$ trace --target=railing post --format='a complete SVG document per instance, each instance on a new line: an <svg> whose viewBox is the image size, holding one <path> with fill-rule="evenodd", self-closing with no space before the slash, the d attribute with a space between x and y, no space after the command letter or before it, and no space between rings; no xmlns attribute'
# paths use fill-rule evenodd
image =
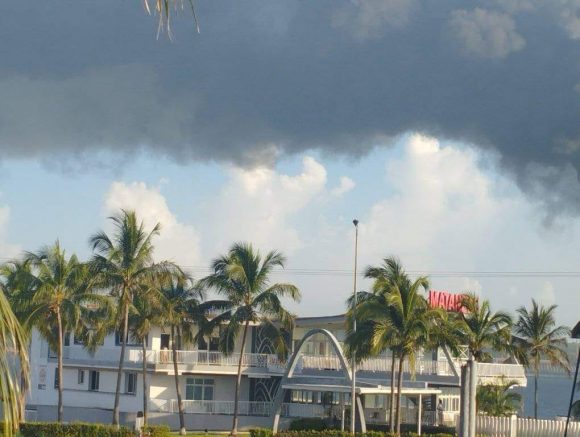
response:
<svg viewBox="0 0 580 437"><path fill-rule="evenodd" d="M514 414L510 416L509 429L509 437L517 437L517 424L518 424L517 420L518 420L516 415Z"/></svg>

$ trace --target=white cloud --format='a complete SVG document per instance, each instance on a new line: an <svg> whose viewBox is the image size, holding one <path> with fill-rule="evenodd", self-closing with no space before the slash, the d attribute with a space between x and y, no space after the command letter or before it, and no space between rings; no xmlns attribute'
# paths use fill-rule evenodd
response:
<svg viewBox="0 0 580 437"><path fill-rule="evenodd" d="M199 235L193 226L180 222L170 209L165 199L158 188L148 187L144 182L135 182L128 184L121 182L114 182L110 187L105 199L105 210L108 215L116 213L121 209L128 209L135 210L149 230L158 222L161 226L161 231L155 242L155 260L172 260L184 266L195 266L200 265Z"/></svg>
<svg viewBox="0 0 580 437"><path fill-rule="evenodd" d="M233 241L250 241L263 250L278 249L290 255L304 244L291 219L313 201L316 197L324 192L327 180L327 170L312 157L304 157L301 172L296 175L279 174L275 169L261 167L249 170L235 167L229 169L229 180L214 204L210 207L211 241L205 241L206 246L212 245L206 250L213 256L219 251L224 251Z"/></svg>
<svg viewBox="0 0 580 437"><path fill-rule="evenodd" d="M10 208L7 206L0 206L0 251L2 258L13 258L19 256L21 252L21 248L17 245L11 244L6 241L8 237L7 233L7 229L10 218Z"/></svg>
<svg viewBox="0 0 580 437"><path fill-rule="evenodd" d="M496 58L501 59L524 48L526 43L525 39L517 32L514 20L507 14L477 8L471 11L463 10L454 10L449 21L449 27L466 55L484 58Z"/></svg>
<svg viewBox="0 0 580 437"><path fill-rule="evenodd" d="M354 188L356 184L351 178L344 176L340 177L340 182L338 186L334 188L330 191L331 195L336 197L340 197Z"/></svg>
<svg viewBox="0 0 580 437"><path fill-rule="evenodd" d="M511 311L522 305L529 305L530 296L542 297L543 301L559 303L558 316L566 324L575 316L570 307L561 304L574 298L576 292L566 278L552 278L548 286L538 277L473 274L468 272L539 271L577 269L576 241L580 238L580 225L568 223L558 228L547 228L542 225L542 215L535 204L530 202L510 180L496 173L491 165L481 166L482 155L470 148L441 143L435 139L414 134L402 145L402 154L388 160L385 169L386 185L376 184L377 177L369 181L358 178L357 182L360 192L389 192L364 211L359 211L359 270L370 264L378 264L384 256L397 255L408 270L415 271L451 272L447 275L432 275L432 288L454 291L472 291L491 301L493 308ZM312 223L316 231L303 249L298 249L292 258L296 267L340 269L345 272L353 266L354 229L348 217ZM301 285L308 304L295 307L299 314L337 313L343 310L346 297L352 292L352 276L346 272L342 274L302 277L289 274L285 278ZM369 283L361 280L359 289L366 289ZM298 236L307 232L302 227ZM484 157L488 163L492 157Z"/></svg>
<svg viewBox="0 0 580 437"><path fill-rule="evenodd" d="M555 288L553 284L549 281L545 281L541 289L535 296L536 300L543 305L546 306L552 305L556 303L556 297Z"/></svg>
<svg viewBox="0 0 580 437"><path fill-rule="evenodd" d="M357 40L361 41L381 37L386 27L392 27L397 28L404 27L410 19L412 12L417 6L416 0L353 0L334 10L332 17L332 25L337 28L344 28Z"/></svg>

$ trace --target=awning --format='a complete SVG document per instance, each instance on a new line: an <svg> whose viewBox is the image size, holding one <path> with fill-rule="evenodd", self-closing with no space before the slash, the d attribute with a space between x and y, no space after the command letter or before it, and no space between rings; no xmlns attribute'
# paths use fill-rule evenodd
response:
<svg viewBox="0 0 580 437"><path fill-rule="evenodd" d="M329 392L334 392L351 393L351 387L347 385L324 384L310 383L289 383L281 385L283 389L294 390ZM391 392L390 386L381 386L380 385L372 387L367 386L363 387L356 387L356 392L359 394L390 394ZM402 395L423 395L440 394L441 390L429 387L423 388L408 388L402 387Z"/></svg>

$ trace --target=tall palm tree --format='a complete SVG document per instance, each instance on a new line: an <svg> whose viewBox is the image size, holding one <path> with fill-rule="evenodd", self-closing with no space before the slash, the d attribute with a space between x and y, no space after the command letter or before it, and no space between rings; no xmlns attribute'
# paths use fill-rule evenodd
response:
<svg viewBox="0 0 580 437"><path fill-rule="evenodd" d="M184 274L177 274L161 283L161 308L162 326L169 328L172 351L172 359L174 368L175 382L180 422L180 435L186 435L183 403L178 374L178 363L177 348L187 344L196 343L205 333L209 311L229 308L229 301L203 301L204 295L201 289L195 285L190 277ZM197 324L197 333L194 329Z"/></svg>
<svg viewBox="0 0 580 437"><path fill-rule="evenodd" d="M98 307L106 304L106 300L103 296L93 293L92 283L88 278L88 269L73 254L69 259L58 241L54 245L43 248L37 253L27 253L26 260L30 263L33 282L29 323L36 328L49 344L52 350L56 350L57 355L58 401L58 422L62 422L64 413L63 400L63 341L65 332L71 332L81 335L91 329L87 324L93 318L88 314L94 311L94 306Z"/></svg>
<svg viewBox="0 0 580 437"><path fill-rule="evenodd" d="M403 362L408 359L411 371L414 372L415 362L417 352L427 345L429 340L429 331L432 321L437 317L438 311L430 309L425 298L421 293L421 289L428 289L430 283L426 277L420 277L413 281L408 278L397 285L387 299L392 307L390 317L377 325L374 333L373 342L390 335L390 330L395 330L398 342L397 349L399 353L399 366L398 370L395 427L396 433L400 436L401 420L401 407L403 372Z"/></svg>
<svg viewBox="0 0 580 437"><path fill-rule="evenodd" d="M480 300L475 294L467 293L463 299L463 304L465 311L461 313L461 332L460 336L462 344L466 345L470 354L475 360L480 362L491 360L491 356L488 351L490 349L501 351L506 351L511 349L511 328L513 323L510 315L502 311L492 312L488 300Z"/></svg>
<svg viewBox="0 0 580 437"><path fill-rule="evenodd" d="M0 405L3 411L3 436L11 437L23 417L23 405L24 399L21 395L21 387L18 381L18 376L15 372L15 360L17 360L25 381L25 386L28 386L29 365L27 349L28 339L12 310L5 294L5 283L0 281Z"/></svg>
<svg viewBox="0 0 580 437"><path fill-rule="evenodd" d="M514 343L522 353L518 355L526 366L532 369L534 373L534 417L537 418L538 410L538 381L541 358L548 359L552 364L570 372L570 365L568 356L565 349L566 339L570 334L570 330L564 326L556 326L554 313L557 307L553 305L546 307L533 300L530 310L523 306L517 309L518 319L514 327Z"/></svg>
<svg viewBox="0 0 580 437"><path fill-rule="evenodd" d="M390 433L395 432L395 402L396 398L395 385L395 375L397 359L397 350L398 340L396 336L396 331L392 330L380 338L375 338L373 333L377 324L390 317L392 309L388 297L397 283L401 281L402 267L396 258L391 257L383 259L383 264L379 266L368 266L365 271L365 277L373 279L372 292L358 292L356 299L357 305L353 312L353 298L349 298L348 303L349 311L347 315L347 333L346 342L347 354L350 358L354 352L358 362L370 356L375 356L389 350L391 354L391 362L389 420ZM357 331L353 332L353 314L357 316Z"/></svg>
<svg viewBox="0 0 580 437"><path fill-rule="evenodd" d="M156 225L147 233L143 223L139 221L135 212L123 210L118 214L110 218L115 230L110 238L105 232L101 231L91 237L90 241L94 254L90 264L92 272L97 275L99 286L104 289L109 289L111 293L118 301L119 316L118 321L121 328L121 351L119 359L112 424L119 426L119 407L121 383L128 335L129 313L135 296L146 292L159 275L167 274L176 268L172 263L167 262L153 263L153 238L159 234L160 224Z"/></svg>
<svg viewBox="0 0 580 437"><path fill-rule="evenodd" d="M522 398L521 394L510 390L517 385L517 381L508 381L498 385L483 385L478 387L476 398L478 412L492 416L499 417L504 416L508 416L515 413L520 407Z"/></svg>
<svg viewBox="0 0 580 437"><path fill-rule="evenodd" d="M286 259L283 255L275 251L268 252L264 258L249 243L235 243L227 254L216 259L212 263L213 274L206 277L199 283L205 288L212 289L224 296L230 302L231 308L213 319L214 326L228 322L223 327L219 346L221 351L227 354L233 354L237 337L241 331L242 335L235 390L234 414L231 435L237 435L242 362L250 323L260 323L270 334L274 344L280 353L287 347L282 331L291 329L295 317L283 307L281 298L288 297L297 302L300 298L300 292L296 286L286 283L270 283L270 276L275 267L284 267Z"/></svg>
<svg viewBox="0 0 580 437"><path fill-rule="evenodd" d="M142 375L143 391L143 424L146 426L148 422L148 406L149 400L147 374L147 348L150 331L153 326L160 326L163 321L162 310L160 299L160 295L153 286L148 292L138 294L135 298L129 316L129 327L130 337L140 343L142 347L142 367L141 371Z"/></svg>

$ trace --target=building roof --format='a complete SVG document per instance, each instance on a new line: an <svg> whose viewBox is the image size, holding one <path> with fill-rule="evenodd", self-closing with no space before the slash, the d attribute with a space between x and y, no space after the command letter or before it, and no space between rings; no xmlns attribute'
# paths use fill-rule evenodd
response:
<svg viewBox="0 0 580 437"><path fill-rule="evenodd" d="M319 327L323 327L323 325L327 325L342 324L345 322L345 317L344 313L339 315L324 316L306 317L298 317L295 322L297 326L308 326L315 325Z"/></svg>

